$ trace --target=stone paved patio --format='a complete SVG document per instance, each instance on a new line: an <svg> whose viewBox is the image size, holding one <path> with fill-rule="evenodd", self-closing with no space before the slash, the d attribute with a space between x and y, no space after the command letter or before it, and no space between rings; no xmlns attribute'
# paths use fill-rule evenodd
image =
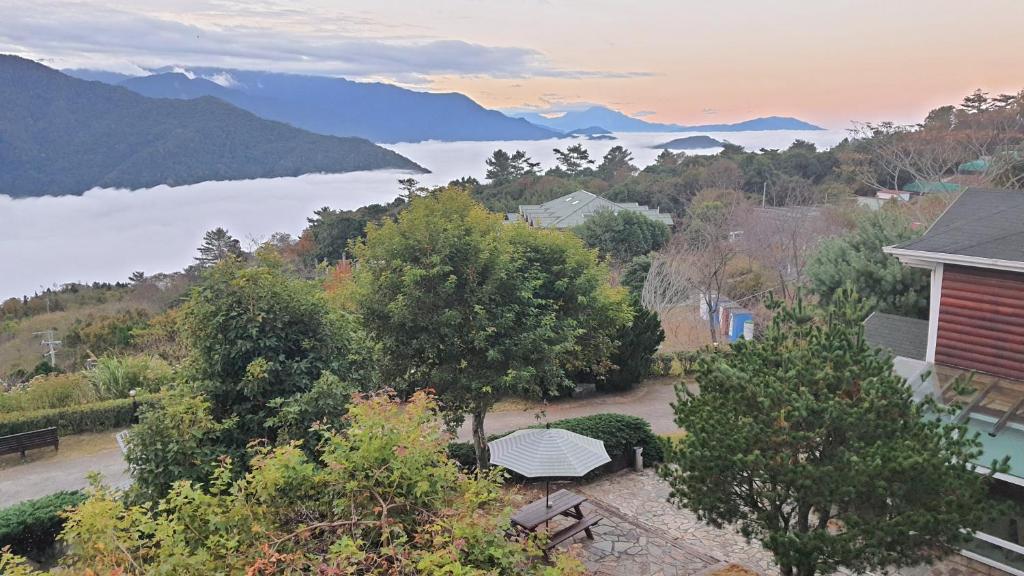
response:
<svg viewBox="0 0 1024 576"><path fill-rule="evenodd" d="M733 531L716 529L698 520L693 513L679 509L668 502L669 487L649 469L639 474L626 471L610 475L576 489L593 500L614 509L638 523L660 530L679 544L697 550L701 550L710 557L740 563L766 573L777 573L777 569L770 556L758 546L747 543L745 539Z"/></svg>
<svg viewBox="0 0 1024 576"><path fill-rule="evenodd" d="M719 563L717 559L703 552L674 541L670 536L650 527L639 525L601 501L586 505L585 514L598 514L604 518L594 529L594 541L589 541L583 533L574 538L572 543L581 547L582 558L590 570L597 576L630 576L645 575L668 576L694 576Z"/></svg>
<svg viewBox="0 0 1024 576"><path fill-rule="evenodd" d="M625 470L590 483L570 488L589 497L589 509L605 518L595 529L595 540L589 541L581 534L572 541L581 547L583 559L597 576L701 576L712 568L733 562L769 575L779 573L771 558L757 543L749 543L731 529L716 529L698 520L694 514L668 503L669 486L649 469L640 474ZM960 576L990 574L1001 574L957 555L935 565L906 568L892 573L900 576Z"/></svg>

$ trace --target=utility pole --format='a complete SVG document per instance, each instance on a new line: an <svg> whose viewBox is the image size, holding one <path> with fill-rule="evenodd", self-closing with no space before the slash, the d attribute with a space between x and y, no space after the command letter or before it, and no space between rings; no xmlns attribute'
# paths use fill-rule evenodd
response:
<svg viewBox="0 0 1024 576"><path fill-rule="evenodd" d="M48 357L51 368L56 368L56 354L57 348L61 343L61 341L55 339L55 330L51 329L45 331L32 333L35 336L44 336L40 344L47 347L48 351L43 354L44 357Z"/></svg>

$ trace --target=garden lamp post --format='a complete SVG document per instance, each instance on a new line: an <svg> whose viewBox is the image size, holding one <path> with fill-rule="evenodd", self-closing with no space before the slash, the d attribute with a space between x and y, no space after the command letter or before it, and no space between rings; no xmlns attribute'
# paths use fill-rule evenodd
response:
<svg viewBox="0 0 1024 576"><path fill-rule="evenodd" d="M138 424L138 418L137 414L138 404L136 398L137 391L134 388L129 391L129 395L131 399L132 403L132 407L130 421L131 424Z"/></svg>

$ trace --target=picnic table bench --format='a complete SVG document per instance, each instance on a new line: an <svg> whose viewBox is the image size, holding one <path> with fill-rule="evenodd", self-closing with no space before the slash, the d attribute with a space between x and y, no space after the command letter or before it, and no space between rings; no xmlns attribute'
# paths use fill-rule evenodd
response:
<svg viewBox="0 0 1024 576"><path fill-rule="evenodd" d="M19 453L24 458L27 450L49 446L53 446L55 450L59 450L59 441L56 427L48 428L0 437L0 455Z"/></svg>
<svg viewBox="0 0 1024 576"><path fill-rule="evenodd" d="M564 516L577 520L574 523L561 529L550 535L544 552L549 551L556 546L581 532L585 532L587 538L593 539L591 527L599 522L602 518L597 515L584 516L580 505L586 502L587 498L564 489L550 495L547 500L543 498L529 504L521 509L512 516L511 521L514 526L526 532L534 532L541 525L558 516Z"/></svg>

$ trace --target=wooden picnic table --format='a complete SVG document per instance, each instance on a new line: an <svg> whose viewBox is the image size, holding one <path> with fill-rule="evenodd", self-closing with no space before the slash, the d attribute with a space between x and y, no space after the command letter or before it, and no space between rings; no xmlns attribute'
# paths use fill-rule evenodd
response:
<svg viewBox="0 0 1024 576"><path fill-rule="evenodd" d="M587 501L587 497L563 489L551 495L548 499L542 498L525 506L513 515L511 519L513 526L528 532L534 532L539 526L560 515L575 519L576 522L550 535L545 552L562 542L583 531L589 539L593 539L592 526L601 520L601 516L591 515L585 518L580 505Z"/></svg>
<svg viewBox="0 0 1024 576"><path fill-rule="evenodd" d="M583 516L580 506L587 498L567 490L563 489L550 495L549 500L551 507L547 506L544 497L529 504L518 511L511 517L511 522L522 529L532 532L540 525L560 515L571 517L580 520Z"/></svg>

